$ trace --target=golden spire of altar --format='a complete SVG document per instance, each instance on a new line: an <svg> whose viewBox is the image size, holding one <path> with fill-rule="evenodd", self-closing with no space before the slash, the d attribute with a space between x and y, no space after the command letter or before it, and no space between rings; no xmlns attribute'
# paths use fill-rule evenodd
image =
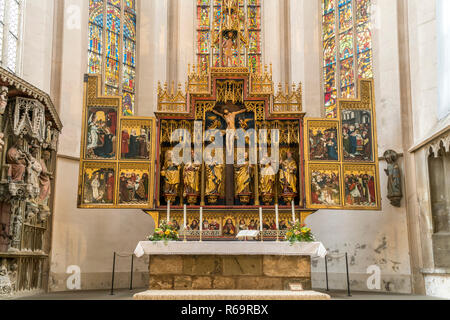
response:
<svg viewBox="0 0 450 320"><path fill-rule="evenodd" d="M247 50L249 46L248 25L246 19L241 20L239 13L239 0L221 0L222 6L222 12L219 31L213 34L213 44L219 44L221 67L242 67L240 58L236 59L233 59L234 52L238 52L240 56L242 46ZM237 65L234 64L233 60L237 60ZM247 66L247 62L245 61L245 66Z"/></svg>

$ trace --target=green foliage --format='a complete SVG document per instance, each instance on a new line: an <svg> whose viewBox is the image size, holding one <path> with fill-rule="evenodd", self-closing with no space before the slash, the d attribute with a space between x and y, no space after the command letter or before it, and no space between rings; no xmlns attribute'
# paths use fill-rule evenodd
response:
<svg viewBox="0 0 450 320"><path fill-rule="evenodd" d="M158 241L178 241L179 239L179 235L172 222L166 223L165 221L161 221L159 228L156 228L153 235L148 237L148 240L151 241L157 242Z"/></svg>
<svg viewBox="0 0 450 320"><path fill-rule="evenodd" d="M290 225L286 234L286 240L292 243L301 242L314 242L315 240L314 236L312 233L311 229L307 227L308 226L301 224L299 221L293 225L292 224Z"/></svg>

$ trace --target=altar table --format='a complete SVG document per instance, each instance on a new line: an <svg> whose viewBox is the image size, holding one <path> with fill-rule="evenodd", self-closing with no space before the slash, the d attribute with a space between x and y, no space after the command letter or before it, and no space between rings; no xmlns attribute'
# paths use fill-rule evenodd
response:
<svg viewBox="0 0 450 320"><path fill-rule="evenodd" d="M150 242L146 241L138 244L135 251L137 257L149 255L150 290L289 290L290 284L301 284L305 290L311 290L311 257L325 257L327 252L322 243L317 242L309 243L269 242L246 241L190 242Z"/></svg>
<svg viewBox="0 0 450 320"><path fill-rule="evenodd" d="M182 242L178 241L162 242L157 242L143 241L138 243L134 253L138 258L147 255L232 255L236 256L243 255L260 255L303 256L318 257L325 258L327 251L321 242L304 242L292 244L286 241L280 242L241 241L220 241L214 242L210 241L196 242Z"/></svg>

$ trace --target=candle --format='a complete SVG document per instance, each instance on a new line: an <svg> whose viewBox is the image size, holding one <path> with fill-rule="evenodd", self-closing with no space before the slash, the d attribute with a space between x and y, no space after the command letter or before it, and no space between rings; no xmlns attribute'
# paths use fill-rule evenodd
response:
<svg viewBox="0 0 450 320"><path fill-rule="evenodd" d="M292 221L294 225L296 223L295 210L295 204L293 199L292 202Z"/></svg>
<svg viewBox="0 0 450 320"><path fill-rule="evenodd" d="M200 232L204 231L203 230L203 207L200 207Z"/></svg>
<svg viewBox="0 0 450 320"><path fill-rule="evenodd" d="M167 216L166 220L167 219L166 223L168 224L170 221L170 201L168 201L167 208Z"/></svg>
<svg viewBox="0 0 450 320"><path fill-rule="evenodd" d="M278 205L277 203L275 207L276 209L276 229L279 230L279 210Z"/></svg>
<svg viewBox="0 0 450 320"><path fill-rule="evenodd" d="M184 228L186 231L187 227L187 207L185 203L184 205Z"/></svg>
<svg viewBox="0 0 450 320"><path fill-rule="evenodd" d="M263 214L262 207L259 208L260 224L260 231L262 235L263 229Z"/></svg>

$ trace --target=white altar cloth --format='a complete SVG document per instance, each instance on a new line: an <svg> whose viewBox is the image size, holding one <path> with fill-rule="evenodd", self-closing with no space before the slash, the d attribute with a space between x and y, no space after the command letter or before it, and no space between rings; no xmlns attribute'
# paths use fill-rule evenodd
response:
<svg viewBox="0 0 450 320"><path fill-rule="evenodd" d="M134 253L138 258L147 255L229 255L233 256L248 255L267 255L290 256L304 256L319 257L323 258L327 255L327 251L321 242L305 242L292 244L288 242L268 242L246 241L220 241L214 242L210 241L196 242L157 242L143 241L138 243Z"/></svg>

